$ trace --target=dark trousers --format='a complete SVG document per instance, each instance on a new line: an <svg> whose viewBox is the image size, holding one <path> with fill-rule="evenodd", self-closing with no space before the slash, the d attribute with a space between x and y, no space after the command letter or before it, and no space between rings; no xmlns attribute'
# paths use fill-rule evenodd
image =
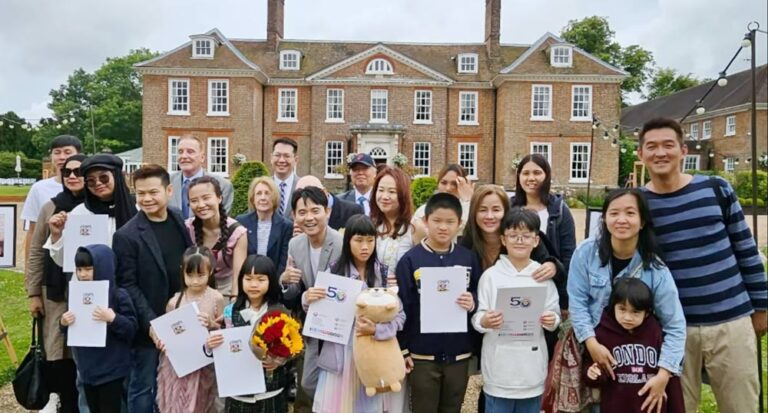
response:
<svg viewBox="0 0 768 413"><path fill-rule="evenodd" d="M104 384L94 386L86 384L84 386L85 393L89 408L92 413L116 413L121 411L123 392L124 377Z"/></svg>
<svg viewBox="0 0 768 413"><path fill-rule="evenodd" d="M421 360L414 360L414 367L408 378L408 382L411 388L412 400L412 408L414 413L460 413L468 382L468 375L469 359L449 363Z"/></svg>
<svg viewBox="0 0 768 413"><path fill-rule="evenodd" d="M76 381L77 373L75 364L72 359L62 359L48 362L47 379L50 391L59 394L60 406L59 413L75 413L79 412L78 405L78 393L76 385Z"/></svg>

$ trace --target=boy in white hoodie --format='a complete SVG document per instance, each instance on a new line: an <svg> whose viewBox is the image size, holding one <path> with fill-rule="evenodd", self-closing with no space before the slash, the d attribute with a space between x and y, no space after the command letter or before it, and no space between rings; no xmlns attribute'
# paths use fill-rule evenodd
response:
<svg viewBox="0 0 768 413"><path fill-rule="evenodd" d="M547 345L542 332L536 342L513 340L507 337L500 339L498 331L504 323L502 312L497 311L497 293L500 288L531 287L541 285L530 276L540 264L530 259L531 250L539 243L538 230L541 222L537 213L519 206L510 209L504 218L501 228L501 241L507 252L501 255L496 264L485 271L480 279L478 289L478 309L472 319L472 324L477 331L483 334L482 355L482 374L484 382L483 390L486 398L485 412L539 413L547 370ZM545 310L538 319L543 328L553 332L560 323L559 299L556 287L552 280L542 281L546 286Z"/></svg>

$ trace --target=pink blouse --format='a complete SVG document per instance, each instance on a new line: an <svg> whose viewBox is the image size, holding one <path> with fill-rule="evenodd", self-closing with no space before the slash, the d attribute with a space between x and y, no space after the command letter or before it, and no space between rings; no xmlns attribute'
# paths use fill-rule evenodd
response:
<svg viewBox="0 0 768 413"><path fill-rule="evenodd" d="M247 233L247 229L241 225L235 228L231 233L227 242L225 249L216 253L214 250L214 254L216 258L216 266L214 274L216 279L226 279L232 277L233 273L233 255L234 249L239 239ZM193 223L195 217L187 219L185 223L192 241L195 242L195 231ZM230 217L229 216L227 219L227 227L238 221Z"/></svg>

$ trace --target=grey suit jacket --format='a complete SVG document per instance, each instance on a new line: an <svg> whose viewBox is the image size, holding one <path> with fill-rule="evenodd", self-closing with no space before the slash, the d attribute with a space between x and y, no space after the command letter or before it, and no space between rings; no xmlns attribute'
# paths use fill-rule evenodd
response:
<svg viewBox="0 0 768 413"><path fill-rule="evenodd" d="M233 203L233 187L230 181L219 176L207 173L207 171L203 170L203 174L213 176L219 183L221 187L224 207L227 213L229 214ZM169 203L172 206L181 210L181 202L182 198L181 194L182 182L182 172L175 172L170 177L170 183L173 189L172 197Z"/></svg>
<svg viewBox="0 0 768 413"><path fill-rule="evenodd" d="M310 246L309 239L306 234L300 234L290 240L288 248L288 260L293 259L293 265L302 271L302 278L301 283L284 285L283 298L290 301L295 298L307 288L314 286L317 272L329 270L330 264L338 260L342 251L343 237L339 232L328 226L325 240L323 244L319 259L318 267L313 270L310 260Z"/></svg>
<svg viewBox="0 0 768 413"><path fill-rule="evenodd" d="M354 188L352 189L344 192L337 195L338 198L347 201L355 203L357 203L357 201L355 198L355 190Z"/></svg>
<svg viewBox="0 0 768 413"><path fill-rule="evenodd" d="M293 220L291 200L292 195L296 188L297 181L301 178L298 175L294 174L294 176L291 188L288 190L286 192L287 201L285 209L283 212L283 216L290 220ZM276 180L274 185L280 185ZM273 180L274 182L274 175L272 175ZM279 186L278 188L278 195L279 193ZM282 199L279 201L282 202Z"/></svg>

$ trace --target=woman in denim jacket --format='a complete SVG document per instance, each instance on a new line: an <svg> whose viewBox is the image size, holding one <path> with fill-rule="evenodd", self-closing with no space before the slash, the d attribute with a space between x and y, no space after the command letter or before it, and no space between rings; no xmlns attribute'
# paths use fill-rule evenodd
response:
<svg viewBox="0 0 768 413"><path fill-rule="evenodd" d="M576 250L571 261L567 286L570 299L570 314L575 335L578 341L584 343L592 358L608 374L612 376L612 366L616 366L616 361L608 349L596 340L594 331L609 300L613 279L620 277L637 277L647 284L653 293L654 313L661 323L664 334L664 340L658 362L659 374L651 379L641 391L643 396L647 395L644 406L660 404L670 375L680 375L685 346L686 324L676 286L669 270L658 256L649 209L640 191L636 189L618 189L609 194L604 203L602 213L601 231L598 237L585 240Z"/></svg>

